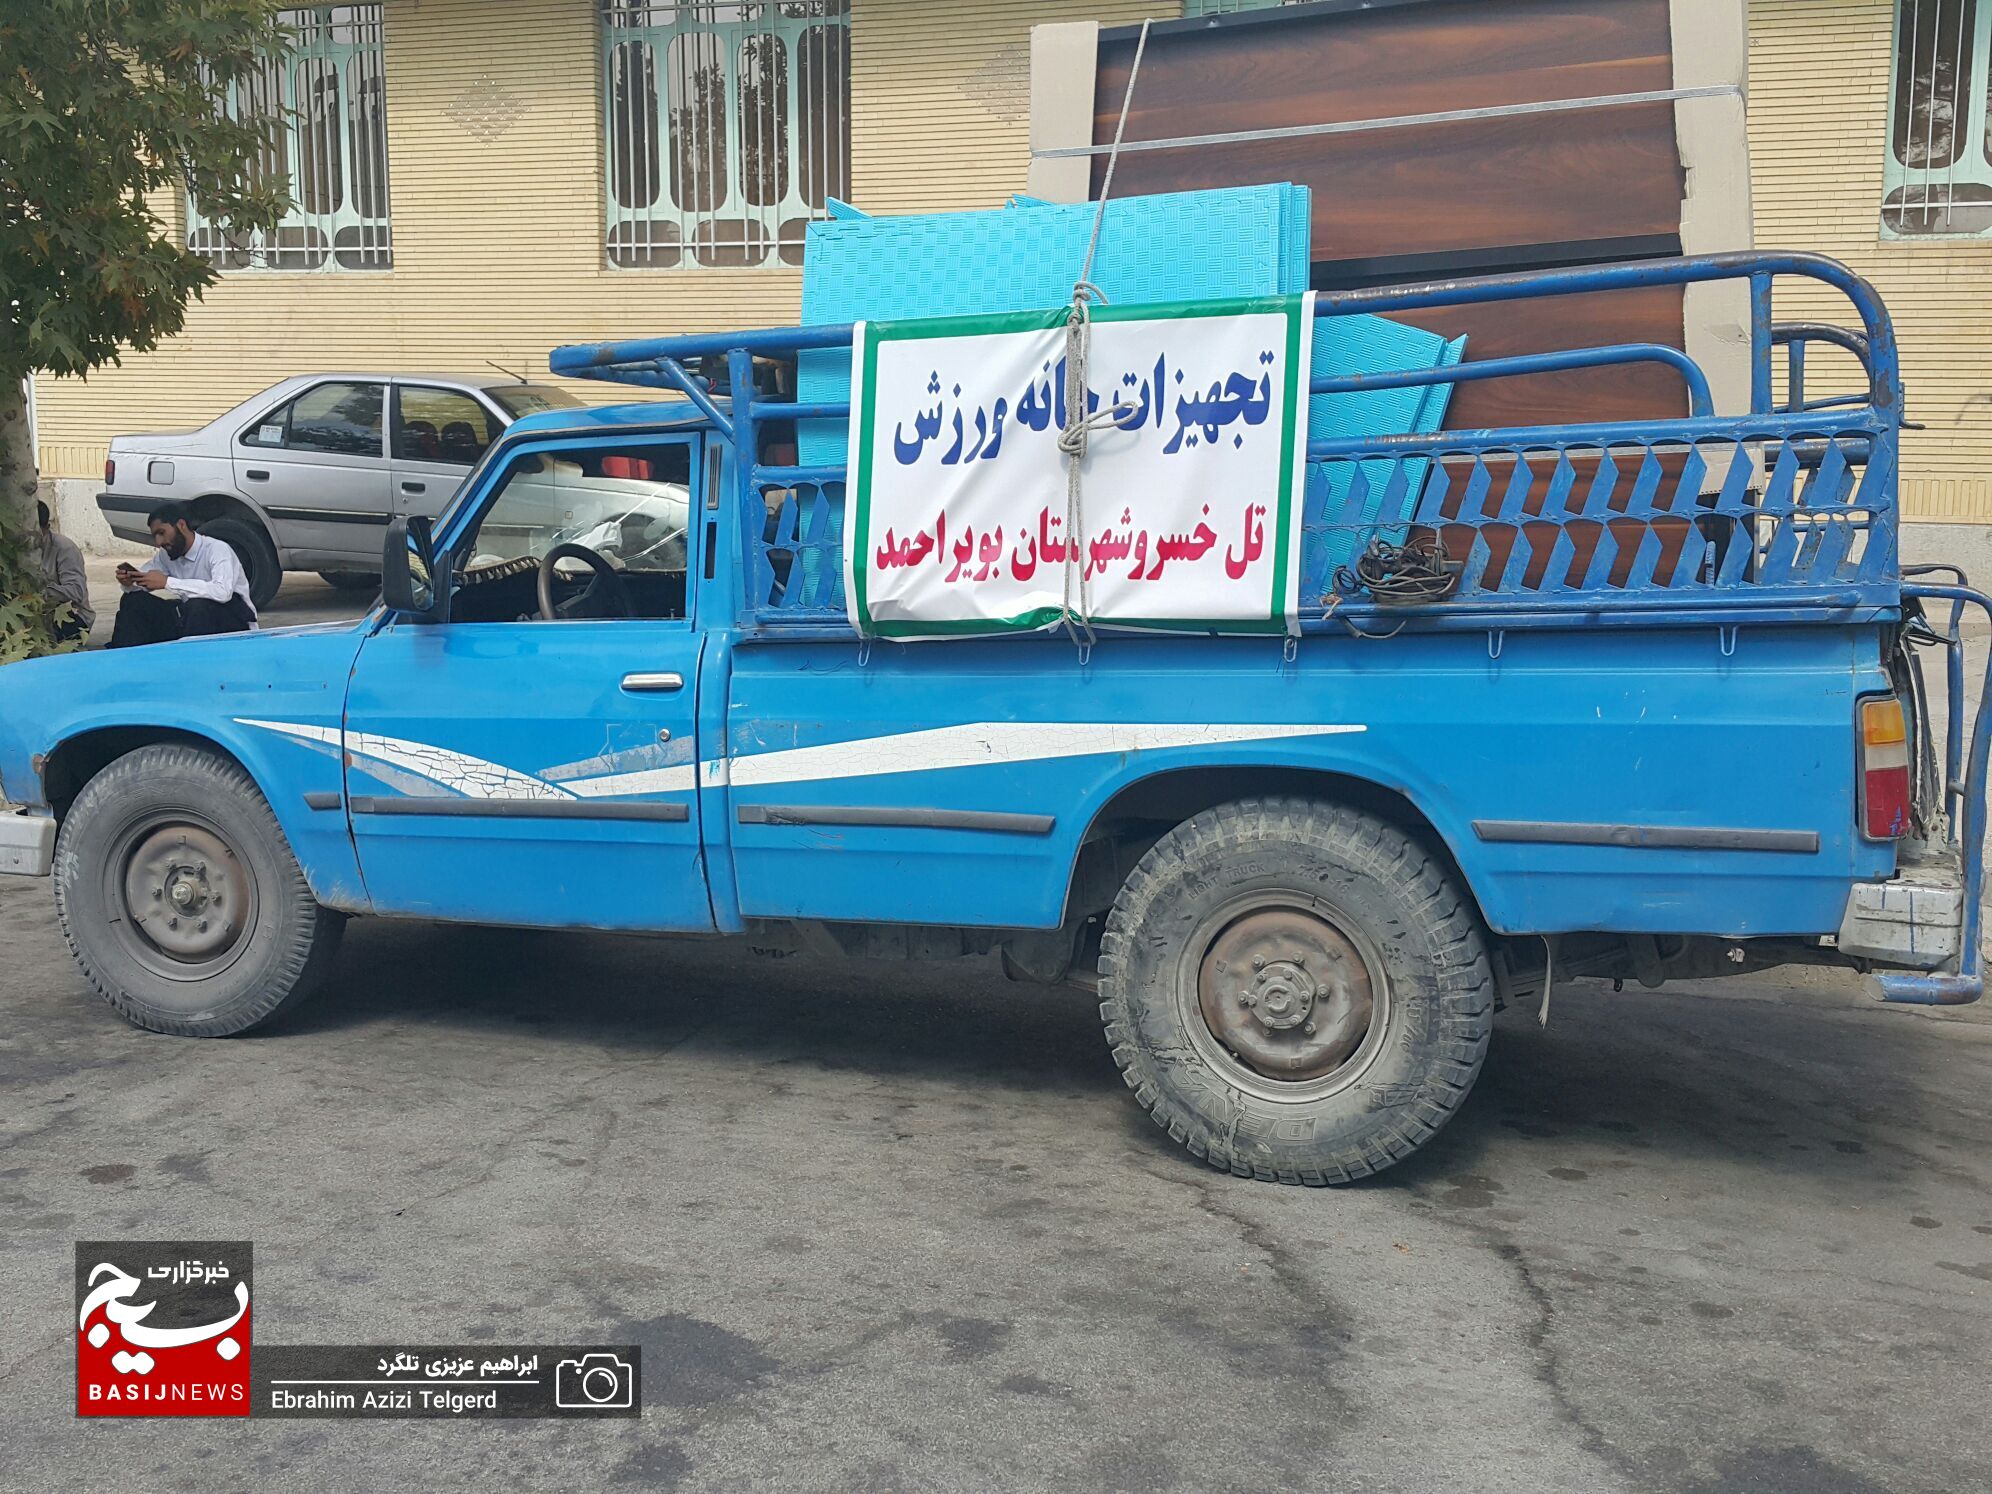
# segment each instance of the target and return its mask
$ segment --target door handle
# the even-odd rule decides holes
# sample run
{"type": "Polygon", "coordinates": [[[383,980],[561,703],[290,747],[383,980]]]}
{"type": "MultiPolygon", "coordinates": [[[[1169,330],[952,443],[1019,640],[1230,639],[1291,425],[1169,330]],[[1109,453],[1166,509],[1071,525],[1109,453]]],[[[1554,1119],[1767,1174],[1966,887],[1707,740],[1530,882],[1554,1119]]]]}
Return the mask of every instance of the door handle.
{"type": "Polygon", "coordinates": [[[244,475],[247,480],[266,481],[269,477],[269,471],[262,469],[246,469],[244,475]]]}
{"type": "Polygon", "coordinates": [[[681,690],[684,685],[683,675],[675,672],[627,673],[621,681],[621,688],[628,692],[647,692],[666,693],[681,690]]]}
{"type": "Polygon", "coordinates": [[[418,481],[409,481],[403,480],[400,485],[401,491],[410,494],[420,494],[426,491],[425,483],[418,481]]]}

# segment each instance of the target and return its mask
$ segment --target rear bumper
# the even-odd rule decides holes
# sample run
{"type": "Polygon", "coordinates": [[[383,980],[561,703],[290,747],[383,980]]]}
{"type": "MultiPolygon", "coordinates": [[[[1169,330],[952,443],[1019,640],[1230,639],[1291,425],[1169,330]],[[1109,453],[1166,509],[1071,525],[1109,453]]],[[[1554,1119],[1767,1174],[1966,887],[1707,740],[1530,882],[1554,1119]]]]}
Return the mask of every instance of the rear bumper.
{"type": "Polygon", "coordinates": [[[1854,884],[1837,936],[1841,954],[1895,967],[1929,972],[1954,961],[1960,951],[1965,897],[1963,875],[1954,857],[1906,865],[1898,876],[1888,881],[1854,884]]]}
{"type": "Polygon", "coordinates": [[[160,500],[104,492],[97,495],[97,505],[114,535],[122,539],[150,543],[150,535],[145,516],[160,500]]]}
{"type": "Polygon", "coordinates": [[[0,813],[0,874],[36,877],[48,876],[51,870],[56,834],[56,821],[52,816],[0,813]]]}
{"type": "Polygon", "coordinates": [[[1855,883],[1836,939],[1841,954],[1885,967],[1869,977],[1875,994],[1887,1001],[1923,1005],[1958,1005],[1979,1000],[1984,990],[1978,960],[1965,958],[1968,892],[1965,875],[1954,849],[1946,855],[1905,864],[1899,876],[1886,882],[1855,883]]]}

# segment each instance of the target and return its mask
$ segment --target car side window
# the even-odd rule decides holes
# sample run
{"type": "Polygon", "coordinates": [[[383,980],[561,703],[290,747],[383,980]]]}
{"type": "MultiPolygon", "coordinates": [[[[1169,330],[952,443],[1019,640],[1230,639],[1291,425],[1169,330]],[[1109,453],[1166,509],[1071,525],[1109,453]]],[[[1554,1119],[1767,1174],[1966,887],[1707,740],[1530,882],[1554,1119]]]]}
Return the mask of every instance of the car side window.
{"type": "Polygon", "coordinates": [[[245,445],[362,456],[381,456],[385,386],[377,383],[335,382],[314,386],[284,406],[262,417],[242,438],[245,445]]]}
{"type": "Polygon", "coordinates": [[[434,387],[399,384],[393,447],[396,458],[403,460],[437,462],[466,466],[474,464],[499,433],[498,422],[478,400],[461,392],[434,387]]]}

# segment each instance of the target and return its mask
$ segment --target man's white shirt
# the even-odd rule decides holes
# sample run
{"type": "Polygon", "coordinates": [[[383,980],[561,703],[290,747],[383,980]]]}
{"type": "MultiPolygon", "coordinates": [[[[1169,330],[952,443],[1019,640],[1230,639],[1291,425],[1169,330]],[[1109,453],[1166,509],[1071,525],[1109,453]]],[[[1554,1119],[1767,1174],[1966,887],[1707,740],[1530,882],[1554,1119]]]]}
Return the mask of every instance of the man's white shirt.
{"type": "Polygon", "coordinates": [[[174,560],[162,549],[156,551],[144,569],[162,572],[170,582],[159,594],[172,598],[225,601],[232,595],[240,597],[249,611],[253,628],[256,614],[250,595],[248,579],[235,551],[228,545],[204,535],[196,535],[184,556],[174,560]]]}

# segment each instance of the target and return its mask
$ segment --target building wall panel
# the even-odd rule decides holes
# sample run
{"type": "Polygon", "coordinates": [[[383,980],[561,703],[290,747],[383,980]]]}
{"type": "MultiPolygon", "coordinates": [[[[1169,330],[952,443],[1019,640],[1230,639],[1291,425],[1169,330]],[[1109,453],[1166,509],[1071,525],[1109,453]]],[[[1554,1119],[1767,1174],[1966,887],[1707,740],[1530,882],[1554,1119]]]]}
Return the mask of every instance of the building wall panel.
{"type": "MultiPolygon", "coordinates": [[[[45,477],[90,477],[101,471],[104,444],[115,433],[195,427],[284,375],[326,369],[483,371],[487,359],[529,374],[544,374],[547,350],[562,342],[794,322],[799,310],[801,273],[793,268],[612,270],[605,265],[596,0],[385,0],[393,269],[382,273],[228,273],[190,311],[183,334],[83,380],[37,380],[39,435],[45,477]]],[[[943,0],[854,0],[852,47],[853,202],[873,212],[902,212],[995,206],[1024,185],[1028,156],[1028,36],[1033,23],[1098,16],[1123,22],[1143,12],[1127,0],[1056,0],[966,5],[943,0]]],[[[629,396],[619,386],[571,383],[576,394],[599,401],[629,396]]],[[[163,220],[179,225],[182,216],[170,196],[155,205],[163,220]]]]}
{"type": "MultiPolygon", "coordinates": [[[[1893,313],[1902,350],[1908,418],[1928,427],[1904,435],[1904,506],[1911,519],[1992,523],[1992,249],[1992,242],[1967,240],[1883,241],[1879,233],[1891,52],[1892,0],[1755,0],[1750,9],[1749,137],[1758,247],[1815,250],[1845,261],[1876,284],[1893,313]]],[[[1774,312],[1780,319],[1848,319],[1844,304],[1830,292],[1781,289],[1774,312]]],[[[1819,392],[1845,392],[1853,383],[1822,378],[1830,363],[1807,369],[1819,392]]]]}

